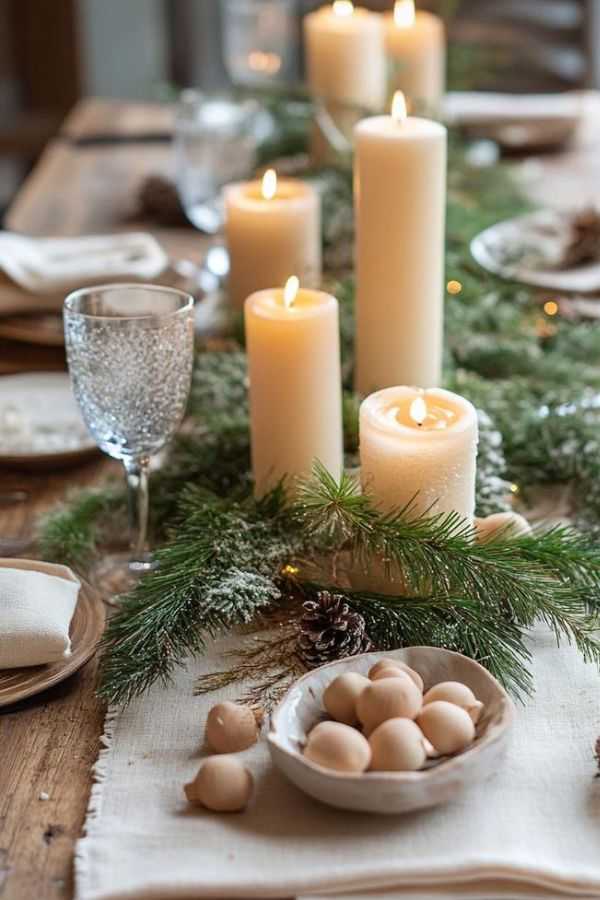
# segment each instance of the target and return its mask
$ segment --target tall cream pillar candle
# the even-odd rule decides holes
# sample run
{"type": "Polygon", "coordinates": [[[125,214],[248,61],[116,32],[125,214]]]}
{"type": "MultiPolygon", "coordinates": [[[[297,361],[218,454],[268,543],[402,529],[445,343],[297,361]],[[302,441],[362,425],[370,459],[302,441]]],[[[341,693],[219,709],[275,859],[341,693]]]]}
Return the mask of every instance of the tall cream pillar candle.
{"type": "Polygon", "coordinates": [[[412,384],[422,387],[438,386],[441,377],[443,317],[444,230],[446,190],[446,129],[434,121],[406,116],[402,94],[396,94],[391,115],[363,119],[355,128],[356,281],[356,389],[362,394],[395,384],[412,384]]]}
{"type": "Polygon", "coordinates": [[[435,112],[439,110],[445,87],[446,45],[443,21],[438,16],[426,11],[415,11],[414,0],[396,0],[393,13],[385,14],[386,49],[392,72],[391,84],[392,90],[403,90],[411,111],[435,112]]]}
{"type": "Polygon", "coordinates": [[[341,377],[337,299],[325,293],[298,288],[297,279],[289,279],[285,290],[273,289],[255,293],[246,300],[245,318],[250,387],[251,449],[256,495],[261,496],[285,478],[289,492],[293,494],[298,477],[310,476],[315,460],[319,460],[336,479],[340,478],[343,467],[341,377]]]}
{"type": "Polygon", "coordinates": [[[368,110],[377,111],[384,107],[386,91],[386,67],[384,37],[384,27],[382,17],[365,9],[354,7],[350,0],[337,0],[332,5],[323,7],[305,16],[303,22],[308,81],[312,94],[327,104],[358,107],[368,110]]]}
{"type": "Polygon", "coordinates": [[[226,215],[225,234],[230,256],[229,290],[232,306],[241,309],[246,298],[255,291],[284,283],[290,273],[295,272],[305,286],[315,287],[319,284],[321,275],[321,226],[320,199],[315,189],[303,181],[291,179],[278,179],[273,169],[267,171],[261,181],[231,184],[225,190],[225,205],[226,215]]]}
{"type": "Polygon", "coordinates": [[[411,387],[391,387],[370,395],[360,406],[360,446],[361,480],[364,493],[371,495],[379,509],[386,512],[403,508],[413,501],[411,515],[455,512],[472,524],[475,505],[475,486],[478,427],[476,410],[471,403],[458,395],[442,389],[419,390],[411,387]]]}

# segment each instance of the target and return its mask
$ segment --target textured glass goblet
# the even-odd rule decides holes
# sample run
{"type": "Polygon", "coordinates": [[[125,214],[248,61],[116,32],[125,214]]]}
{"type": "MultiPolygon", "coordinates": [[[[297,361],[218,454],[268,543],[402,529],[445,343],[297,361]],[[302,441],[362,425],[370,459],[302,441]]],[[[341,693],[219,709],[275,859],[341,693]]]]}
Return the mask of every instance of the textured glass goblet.
{"type": "Polygon", "coordinates": [[[189,295],[173,289],[143,284],[116,284],[78,290],[67,297],[64,304],[64,322],[68,364],[74,393],[89,431],[100,448],[110,456],[123,462],[127,476],[131,533],[130,571],[143,572],[153,567],[147,544],[148,510],[148,469],[151,456],[164,447],[178,428],[185,412],[191,381],[193,357],[193,300],[189,295]]]}

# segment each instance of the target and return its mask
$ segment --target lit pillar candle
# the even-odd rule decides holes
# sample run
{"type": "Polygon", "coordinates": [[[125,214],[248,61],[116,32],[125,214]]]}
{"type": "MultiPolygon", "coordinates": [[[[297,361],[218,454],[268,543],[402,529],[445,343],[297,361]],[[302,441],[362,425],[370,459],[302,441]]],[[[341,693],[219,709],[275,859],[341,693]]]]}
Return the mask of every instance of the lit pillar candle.
{"type": "Polygon", "coordinates": [[[361,8],[355,8],[350,0],[337,0],[330,6],[324,6],[305,16],[303,23],[304,29],[308,81],[312,94],[329,104],[359,107],[368,110],[378,111],[384,106],[386,91],[386,72],[384,34],[384,26],[381,16],[361,8]]]}
{"type": "Polygon", "coordinates": [[[396,0],[393,13],[385,15],[386,39],[386,49],[392,71],[392,90],[402,90],[407,97],[411,109],[432,112],[438,111],[445,86],[445,73],[446,57],[444,25],[439,17],[427,11],[415,11],[414,0],[396,0]]]}
{"type": "Polygon", "coordinates": [[[252,292],[278,284],[283,284],[290,272],[297,272],[303,284],[317,287],[321,276],[321,225],[320,202],[316,189],[303,181],[291,179],[278,179],[273,169],[267,171],[261,181],[238,183],[227,186],[225,190],[226,238],[230,256],[229,291],[232,304],[241,309],[245,300],[252,292]]]}
{"type": "Polygon", "coordinates": [[[411,387],[391,387],[372,394],[362,402],[360,410],[360,446],[361,480],[364,492],[372,497],[380,511],[387,512],[403,508],[413,501],[411,515],[457,512],[464,519],[472,523],[475,505],[475,485],[478,433],[477,414],[472,404],[458,395],[442,389],[419,390],[411,387]]]}
{"type": "Polygon", "coordinates": [[[285,478],[289,492],[293,494],[298,478],[310,476],[315,460],[319,460],[337,480],[342,475],[343,457],[340,353],[337,300],[326,293],[298,288],[298,278],[290,278],[284,289],[271,289],[252,294],[245,302],[245,319],[250,388],[251,452],[256,495],[261,496],[285,478]]]}
{"type": "Polygon", "coordinates": [[[355,128],[356,289],[356,389],[362,394],[395,384],[412,384],[422,387],[438,386],[441,378],[443,314],[444,229],[446,189],[446,128],[428,119],[406,117],[402,93],[394,96],[392,115],[363,119],[355,128]]]}

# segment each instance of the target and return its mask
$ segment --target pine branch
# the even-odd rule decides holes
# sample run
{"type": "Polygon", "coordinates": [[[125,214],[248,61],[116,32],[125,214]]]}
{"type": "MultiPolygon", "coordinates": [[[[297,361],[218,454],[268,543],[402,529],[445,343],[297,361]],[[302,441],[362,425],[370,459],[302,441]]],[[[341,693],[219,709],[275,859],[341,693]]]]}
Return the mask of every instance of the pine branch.
{"type": "Polygon", "coordinates": [[[189,487],[183,493],[179,505],[177,523],[169,542],[155,553],[159,568],[139,582],[131,593],[123,599],[117,614],[110,620],[102,648],[100,695],[112,702],[127,702],[157,681],[168,682],[177,666],[183,665],[188,655],[203,652],[207,640],[234,626],[250,622],[256,614],[278,601],[281,595],[277,582],[281,565],[301,549],[301,541],[288,527],[279,492],[259,504],[249,501],[243,505],[224,501],[200,489],[189,487]],[[270,516],[266,514],[269,503],[272,507],[270,516]]]}

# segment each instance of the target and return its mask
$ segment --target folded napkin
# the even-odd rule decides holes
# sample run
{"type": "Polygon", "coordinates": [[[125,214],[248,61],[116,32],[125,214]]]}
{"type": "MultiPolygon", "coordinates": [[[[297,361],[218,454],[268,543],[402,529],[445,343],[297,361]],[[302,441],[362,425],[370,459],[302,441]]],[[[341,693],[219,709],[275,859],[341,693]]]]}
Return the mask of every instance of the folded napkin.
{"type": "Polygon", "coordinates": [[[76,606],[80,583],[68,568],[60,566],[47,566],[54,574],[30,568],[10,568],[2,566],[0,570],[0,669],[30,666],[56,662],[70,655],[69,627],[76,606]]]}
{"type": "Polygon", "coordinates": [[[488,782],[474,786],[452,804],[404,816],[380,816],[341,811],[322,805],[301,793],[272,766],[264,740],[241,755],[255,776],[255,798],[244,813],[220,815],[186,807],[182,786],[194,776],[202,757],[203,726],[209,706],[238,692],[231,688],[203,697],[192,696],[197,676],[232,663],[222,655],[233,646],[230,640],[215,642],[205,658],[178,672],[172,686],[156,687],[124,709],[108,711],[104,749],[98,762],[84,838],[78,844],[76,858],[77,900],[114,900],[118,898],[257,898],[302,896],[390,889],[398,898],[441,897],[467,898],[577,896],[600,896],[600,779],[594,779],[593,743],[600,730],[600,675],[571,646],[557,647],[553,635],[541,628],[530,641],[537,694],[518,710],[508,754],[488,782]]]}
{"type": "Polygon", "coordinates": [[[158,276],[168,265],[168,256],[152,235],[142,232],[127,232],[111,235],[97,235],[68,238],[32,238],[9,232],[0,232],[0,267],[11,280],[27,291],[38,293],[53,293],[101,282],[128,279],[150,280],[158,276]]]}

